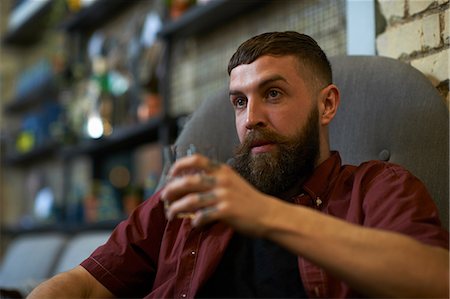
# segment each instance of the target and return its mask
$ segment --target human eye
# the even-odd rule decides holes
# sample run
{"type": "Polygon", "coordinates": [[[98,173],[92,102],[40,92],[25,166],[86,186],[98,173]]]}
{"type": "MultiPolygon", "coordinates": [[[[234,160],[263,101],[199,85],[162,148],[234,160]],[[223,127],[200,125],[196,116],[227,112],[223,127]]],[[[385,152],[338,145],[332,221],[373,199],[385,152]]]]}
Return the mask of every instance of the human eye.
{"type": "Polygon", "coordinates": [[[244,97],[237,97],[233,99],[232,98],[233,107],[234,105],[235,109],[242,109],[246,107],[247,101],[244,97]]]}
{"type": "Polygon", "coordinates": [[[281,94],[281,92],[279,90],[275,89],[269,89],[266,96],[268,100],[276,100],[280,98],[281,94]]]}

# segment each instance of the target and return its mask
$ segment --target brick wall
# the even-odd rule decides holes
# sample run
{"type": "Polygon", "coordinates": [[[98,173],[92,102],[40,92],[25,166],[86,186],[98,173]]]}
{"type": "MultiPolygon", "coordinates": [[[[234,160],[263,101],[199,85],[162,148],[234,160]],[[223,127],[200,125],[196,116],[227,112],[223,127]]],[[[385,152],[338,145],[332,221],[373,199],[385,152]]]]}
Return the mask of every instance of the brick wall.
{"type": "Polygon", "coordinates": [[[426,75],[443,96],[448,107],[450,107],[449,82],[449,67],[450,45],[449,28],[450,24],[449,5],[449,0],[378,0],[381,12],[386,20],[387,25],[384,31],[378,35],[376,42],[379,56],[386,56],[399,59],[408,63],[419,70],[426,75]]]}

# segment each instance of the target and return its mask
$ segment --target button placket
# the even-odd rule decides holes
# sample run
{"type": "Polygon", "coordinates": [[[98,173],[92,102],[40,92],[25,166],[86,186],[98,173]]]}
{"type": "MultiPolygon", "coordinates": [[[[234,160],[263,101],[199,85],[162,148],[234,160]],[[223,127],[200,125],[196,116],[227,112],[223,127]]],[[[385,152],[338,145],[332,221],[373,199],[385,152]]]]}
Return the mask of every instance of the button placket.
{"type": "Polygon", "coordinates": [[[197,259],[197,254],[199,246],[202,233],[197,231],[195,229],[190,231],[183,247],[183,252],[180,258],[178,276],[184,278],[176,284],[175,294],[178,294],[177,298],[187,298],[192,295],[190,295],[190,287],[194,272],[197,259]]]}

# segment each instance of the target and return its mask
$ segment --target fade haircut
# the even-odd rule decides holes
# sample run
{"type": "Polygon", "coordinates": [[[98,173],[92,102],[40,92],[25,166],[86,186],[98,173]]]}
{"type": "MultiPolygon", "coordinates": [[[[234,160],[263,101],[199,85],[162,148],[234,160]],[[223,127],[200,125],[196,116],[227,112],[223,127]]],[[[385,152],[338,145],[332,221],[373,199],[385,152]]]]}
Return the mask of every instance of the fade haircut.
{"type": "Polygon", "coordinates": [[[243,64],[250,64],[260,57],[265,55],[274,56],[282,56],[291,55],[297,58],[299,65],[299,73],[303,79],[313,84],[317,91],[332,83],[332,72],[330,63],[323,51],[314,39],[307,35],[292,31],[286,31],[284,32],[270,32],[261,34],[253,37],[241,44],[231,58],[228,65],[228,75],[236,67],[243,64]]]}

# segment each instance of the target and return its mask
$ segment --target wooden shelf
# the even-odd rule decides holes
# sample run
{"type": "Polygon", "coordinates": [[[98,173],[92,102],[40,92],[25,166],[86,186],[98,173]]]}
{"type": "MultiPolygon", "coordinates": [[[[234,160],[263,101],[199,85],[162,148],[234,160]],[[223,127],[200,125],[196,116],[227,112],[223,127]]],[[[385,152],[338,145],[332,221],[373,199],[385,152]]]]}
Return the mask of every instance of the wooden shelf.
{"type": "Polygon", "coordinates": [[[6,32],[5,36],[2,38],[2,42],[4,45],[15,46],[25,46],[30,45],[37,42],[45,31],[43,27],[43,22],[46,22],[46,15],[50,12],[53,2],[54,1],[48,1],[43,5],[32,15],[27,19],[21,23],[18,27],[6,32]]]}
{"type": "Polygon", "coordinates": [[[63,149],[62,153],[64,157],[68,158],[68,157],[86,154],[91,155],[100,155],[106,152],[111,153],[117,151],[131,148],[141,144],[156,142],[159,140],[159,132],[163,122],[162,117],[156,117],[145,123],[132,125],[122,128],[118,128],[109,136],[98,139],[88,140],[81,142],[73,147],[63,149]]]}
{"type": "Polygon", "coordinates": [[[213,0],[203,5],[198,5],[188,10],[180,17],[174,21],[170,21],[165,24],[159,33],[159,36],[163,38],[186,36],[198,34],[209,31],[230,20],[250,10],[260,8],[274,0],[247,0],[243,1],[237,0],[213,0]]]}
{"type": "Polygon", "coordinates": [[[87,32],[102,26],[112,18],[125,10],[141,0],[97,0],[97,1],[73,15],[68,17],[68,19],[60,24],[60,28],[68,32],[87,32]]]}

